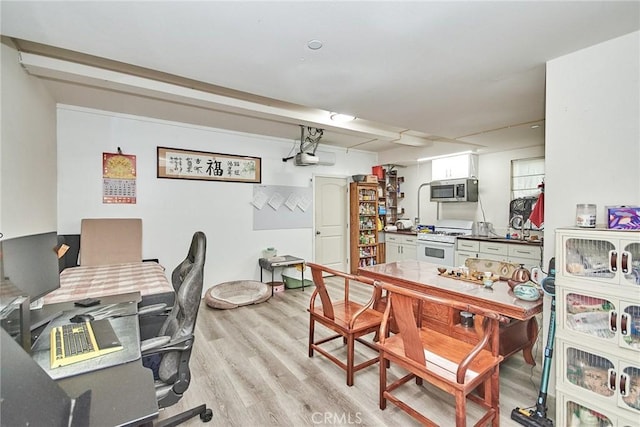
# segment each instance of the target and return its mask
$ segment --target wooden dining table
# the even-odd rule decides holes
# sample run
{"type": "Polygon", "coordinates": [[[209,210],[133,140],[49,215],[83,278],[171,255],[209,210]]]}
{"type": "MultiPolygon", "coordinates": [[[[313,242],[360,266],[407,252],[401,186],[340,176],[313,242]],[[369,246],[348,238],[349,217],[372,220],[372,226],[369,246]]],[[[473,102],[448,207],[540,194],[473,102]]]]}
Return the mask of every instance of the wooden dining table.
{"type": "MultiPolygon", "coordinates": [[[[468,303],[494,311],[509,318],[509,323],[502,325],[500,332],[500,354],[506,358],[522,350],[525,361],[531,365],[536,365],[532,350],[538,336],[538,323],[535,316],[543,311],[543,298],[533,301],[525,301],[516,297],[506,282],[498,281],[489,289],[480,284],[461,279],[454,275],[438,273],[438,265],[420,261],[406,260],[359,268],[358,274],[363,276],[382,281],[430,295],[468,303]]],[[[478,336],[473,326],[466,326],[461,323],[461,311],[450,307],[432,304],[424,304],[422,315],[423,322],[428,322],[431,328],[470,343],[477,342],[478,336]]],[[[380,310],[385,309],[382,301],[376,308],[380,310]]]]}

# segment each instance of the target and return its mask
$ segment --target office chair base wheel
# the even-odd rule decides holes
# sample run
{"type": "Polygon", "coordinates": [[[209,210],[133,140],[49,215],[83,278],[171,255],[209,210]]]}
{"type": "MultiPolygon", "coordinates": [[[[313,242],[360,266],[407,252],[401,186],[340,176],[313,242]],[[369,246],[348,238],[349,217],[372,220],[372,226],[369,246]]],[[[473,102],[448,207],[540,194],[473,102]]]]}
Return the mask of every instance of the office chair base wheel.
{"type": "Polygon", "coordinates": [[[200,418],[202,421],[203,422],[208,422],[212,420],[213,416],[212,410],[211,409],[207,409],[205,412],[200,414],[200,418]]]}

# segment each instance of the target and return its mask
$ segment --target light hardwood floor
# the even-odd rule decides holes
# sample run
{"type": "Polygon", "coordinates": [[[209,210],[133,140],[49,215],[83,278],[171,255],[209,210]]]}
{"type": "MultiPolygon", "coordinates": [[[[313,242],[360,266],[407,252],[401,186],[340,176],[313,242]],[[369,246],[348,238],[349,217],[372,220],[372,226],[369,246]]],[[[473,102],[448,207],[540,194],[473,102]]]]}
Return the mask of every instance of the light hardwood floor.
{"type": "MultiPolygon", "coordinates": [[[[214,310],[202,303],[197,321],[195,344],[190,363],[192,382],[181,402],[160,412],[162,419],[204,402],[213,410],[213,420],[205,425],[197,417],[187,422],[187,426],[287,426],[320,425],[407,426],[420,424],[390,403],[383,412],[378,407],[378,364],[356,373],[354,387],[347,387],[345,372],[319,354],[309,359],[307,347],[309,318],[306,310],[313,288],[307,288],[303,291],[294,288],[277,294],[265,303],[228,310],[214,310]]],[[[516,407],[529,407],[535,405],[539,385],[544,345],[540,343],[536,348],[537,366],[533,368],[525,363],[520,353],[501,364],[500,379],[501,426],[515,426],[520,425],[510,419],[511,410],[516,407]]],[[[427,385],[420,387],[411,382],[403,389],[404,397],[414,406],[444,427],[453,426],[454,402],[449,395],[427,385]]],[[[472,425],[479,412],[470,402],[468,424],[472,425]]],[[[554,401],[550,397],[548,418],[555,418],[554,401]]],[[[357,344],[355,349],[370,356],[372,350],[357,344]]],[[[389,380],[393,379],[402,373],[391,366],[389,380]]],[[[341,340],[336,340],[336,350],[339,355],[343,348],[341,340]]],[[[316,326],[317,333],[326,331],[322,326],[316,326]]]]}

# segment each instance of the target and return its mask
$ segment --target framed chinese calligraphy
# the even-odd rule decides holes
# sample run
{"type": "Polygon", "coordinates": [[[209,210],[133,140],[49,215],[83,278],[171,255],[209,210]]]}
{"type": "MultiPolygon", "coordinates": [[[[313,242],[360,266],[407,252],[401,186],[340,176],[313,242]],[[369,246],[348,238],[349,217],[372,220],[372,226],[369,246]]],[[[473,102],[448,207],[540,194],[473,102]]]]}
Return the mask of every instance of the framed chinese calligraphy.
{"type": "Polygon", "coordinates": [[[157,147],[157,178],[164,178],[219,181],[236,182],[261,183],[261,158],[257,157],[243,156],[161,147],[157,147]]]}

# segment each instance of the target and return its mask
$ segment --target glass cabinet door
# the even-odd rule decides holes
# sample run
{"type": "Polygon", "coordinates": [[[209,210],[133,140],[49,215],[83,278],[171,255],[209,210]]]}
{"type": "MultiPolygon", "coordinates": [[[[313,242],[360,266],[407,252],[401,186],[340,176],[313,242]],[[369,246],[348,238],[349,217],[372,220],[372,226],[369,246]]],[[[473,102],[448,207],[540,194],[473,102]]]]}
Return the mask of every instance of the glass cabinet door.
{"type": "MultiPolygon", "coordinates": [[[[612,427],[617,424],[614,424],[615,416],[610,418],[599,410],[595,410],[587,404],[583,405],[574,401],[569,397],[566,402],[566,422],[564,426],[576,427],[580,426],[608,427],[612,427]]],[[[558,426],[562,426],[564,424],[559,423],[558,426]]]]}
{"type": "Polygon", "coordinates": [[[585,293],[568,290],[564,298],[565,304],[565,327],[573,331],[585,334],[602,339],[615,341],[616,337],[615,331],[616,329],[616,304],[609,299],[592,296],[585,293]]]}
{"type": "Polygon", "coordinates": [[[640,286],[640,232],[637,239],[623,238],[619,240],[614,238],[609,239],[600,235],[581,237],[570,235],[563,236],[561,260],[558,270],[558,275],[569,278],[594,280],[607,283],[640,286]]]}
{"type": "Polygon", "coordinates": [[[564,381],[579,389],[578,393],[586,399],[588,396],[597,397],[603,402],[609,402],[615,406],[621,407],[640,415],[640,369],[638,362],[632,362],[595,352],[569,343],[563,343],[563,350],[565,357],[565,364],[563,371],[564,381]],[[582,395],[582,391],[588,391],[582,395]]]}
{"type": "Polygon", "coordinates": [[[640,305],[628,302],[621,301],[621,308],[619,332],[620,340],[620,346],[640,352],[640,305]]]}
{"type": "Polygon", "coordinates": [[[617,272],[617,249],[614,242],[600,238],[589,239],[585,238],[568,237],[564,239],[564,265],[561,267],[565,275],[576,278],[591,278],[614,282],[617,272]],[[612,269],[612,261],[614,265],[612,269]]]}
{"type": "Polygon", "coordinates": [[[625,283],[632,285],[636,285],[640,286],[640,242],[636,241],[635,242],[623,241],[622,245],[623,247],[623,251],[621,259],[621,268],[625,283]]]}
{"type": "Polygon", "coordinates": [[[565,378],[570,384],[595,394],[598,396],[615,400],[615,391],[616,374],[614,362],[607,357],[596,354],[573,346],[567,345],[565,349],[565,378]]]}
{"type": "Polygon", "coordinates": [[[622,368],[619,380],[619,392],[620,400],[619,405],[627,409],[630,409],[640,414],[640,368],[626,364],[622,368]]]}

